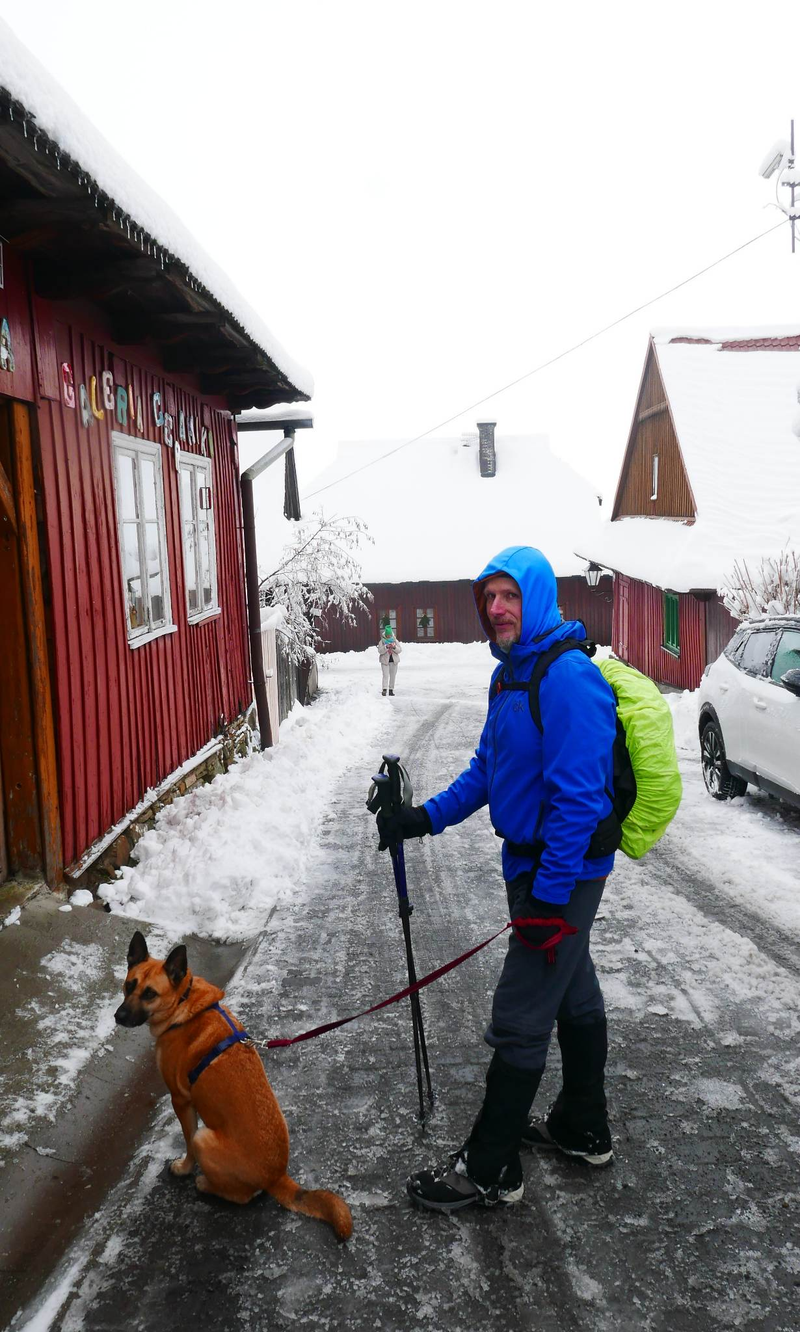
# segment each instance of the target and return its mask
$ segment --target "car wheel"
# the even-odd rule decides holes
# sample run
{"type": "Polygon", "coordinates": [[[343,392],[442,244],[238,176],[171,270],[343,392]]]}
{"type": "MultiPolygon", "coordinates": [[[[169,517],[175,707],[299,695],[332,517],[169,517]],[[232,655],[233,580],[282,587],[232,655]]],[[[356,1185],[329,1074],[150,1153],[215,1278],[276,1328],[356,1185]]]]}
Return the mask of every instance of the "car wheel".
{"type": "Polygon", "coordinates": [[[725,800],[744,795],[747,789],[747,782],[731,773],[726,761],[724,744],[719,726],[713,721],[708,721],[703,730],[701,738],[701,755],[702,771],[706,789],[714,799],[725,800]]]}

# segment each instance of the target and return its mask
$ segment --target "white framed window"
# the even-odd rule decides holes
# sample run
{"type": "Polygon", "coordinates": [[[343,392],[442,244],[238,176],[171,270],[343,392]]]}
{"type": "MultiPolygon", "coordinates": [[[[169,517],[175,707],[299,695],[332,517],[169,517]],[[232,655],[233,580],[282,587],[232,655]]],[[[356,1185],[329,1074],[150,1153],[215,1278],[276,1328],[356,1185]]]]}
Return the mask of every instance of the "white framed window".
{"type": "Polygon", "coordinates": [[[379,627],[379,636],[382,636],[386,627],[390,627],[396,638],[397,634],[397,611],[393,608],[387,608],[379,611],[378,621],[379,627]]]}
{"type": "Polygon", "coordinates": [[[159,444],[112,432],[112,445],[117,516],[128,642],[132,647],[176,629],[172,621],[167,550],[161,451],[159,444]]]}
{"type": "Polygon", "coordinates": [[[188,619],[192,622],[219,611],[217,585],[211,462],[210,458],[182,452],[180,456],[179,473],[184,559],[188,619]]]}
{"type": "Polygon", "coordinates": [[[652,458],[652,486],[651,501],[655,501],[658,497],[659,456],[656,452],[652,458]]]}
{"type": "Polygon", "coordinates": [[[435,617],[433,608],[416,608],[417,630],[417,638],[433,638],[435,635],[435,617]]]}

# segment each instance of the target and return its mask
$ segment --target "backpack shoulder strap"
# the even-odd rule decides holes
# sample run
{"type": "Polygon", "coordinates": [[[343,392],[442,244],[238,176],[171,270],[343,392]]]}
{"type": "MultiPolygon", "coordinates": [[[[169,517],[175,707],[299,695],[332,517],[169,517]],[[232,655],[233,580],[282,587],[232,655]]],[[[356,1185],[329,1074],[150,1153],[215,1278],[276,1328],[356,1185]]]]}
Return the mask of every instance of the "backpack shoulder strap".
{"type": "Polygon", "coordinates": [[[535,725],[541,734],[543,732],[539,696],[540,683],[553,661],[565,653],[571,651],[580,651],[590,657],[594,655],[596,649],[594,644],[584,640],[570,639],[565,639],[557,642],[539,656],[528,684],[530,713],[535,725]]]}
{"type": "Polygon", "coordinates": [[[529,680],[505,682],[502,678],[502,669],[497,669],[490,688],[490,699],[500,693],[508,691],[524,691],[528,694],[531,717],[540,733],[543,731],[539,701],[539,689],[540,683],[553,661],[568,651],[582,651],[586,656],[593,657],[596,651],[596,645],[588,640],[564,639],[555,643],[538,657],[532,674],[529,680]]]}

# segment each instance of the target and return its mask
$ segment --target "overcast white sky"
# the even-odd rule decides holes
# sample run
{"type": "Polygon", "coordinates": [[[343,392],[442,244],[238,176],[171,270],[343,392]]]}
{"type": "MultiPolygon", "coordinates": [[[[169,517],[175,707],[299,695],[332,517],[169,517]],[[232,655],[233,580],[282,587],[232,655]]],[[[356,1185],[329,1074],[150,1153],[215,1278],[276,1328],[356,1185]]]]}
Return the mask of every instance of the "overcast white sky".
{"type": "MultiPolygon", "coordinates": [[[[1,0],[0,13],[131,164],[174,208],[257,308],[285,347],[316,375],[315,432],[305,434],[299,460],[303,480],[329,459],[339,438],[404,438],[427,429],[777,223],[773,187],[756,174],[765,150],[800,117],[800,4],[791,0],[552,4],[529,0],[227,0],[145,0],[122,6],[99,0],[1,0]]],[[[800,252],[792,257],[788,225],[613,332],[448,427],[456,435],[490,413],[501,431],[549,433],[553,448],[607,492],[614,487],[651,326],[681,324],[800,324],[800,252]]]]}

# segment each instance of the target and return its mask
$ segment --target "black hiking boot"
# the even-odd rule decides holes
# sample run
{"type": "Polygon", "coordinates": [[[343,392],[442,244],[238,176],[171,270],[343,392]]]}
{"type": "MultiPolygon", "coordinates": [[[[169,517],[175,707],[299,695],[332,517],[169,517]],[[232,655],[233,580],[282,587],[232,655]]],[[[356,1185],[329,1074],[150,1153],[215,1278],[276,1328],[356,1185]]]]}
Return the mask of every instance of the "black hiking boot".
{"type": "Polygon", "coordinates": [[[393,689],[389,689],[388,694],[389,692],[389,696],[394,696],[395,691],[393,689]]]}
{"type": "Polygon", "coordinates": [[[418,1207],[447,1214],[475,1204],[490,1207],[500,1204],[512,1204],[521,1200],[524,1193],[521,1165],[518,1157],[516,1170],[504,1167],[497,1182],[488,1186],[481,1185],[469,1176],[468,1154],[462,1149],[450,1157],[445,1165],[434,1169],[417,1172],[407,1180],[407,1190],[413,1203],[418,1207]]]}
{"type": "Polygon", "coordinates": [[[386,689],[382,689],[382,696],[386,696],[387,692],[387,690],[386,689]]]}
{"type": "Polygon", "coordinates": [[[563,1086],[546,1119],[532,1119],[522,1132],[522,1146],[545,1151],[556,1149],[574,1159],[579,1159],[594,1167],[607,1166],[614,1158],[607,1118],[604,1088],[604,1071],[607,1053],[607,1032],[606,1019],[583,1025],[564,1021],[558,1023],[558,1037],[562,1055],[563,1086]]]}
{"type": "Polygon", "coordinates": [[[524,1190],[519,1152],[520,1140],[542,1072],[519,1069],[507,1063],[495,1052],[487,1073],[485,1098],[481,1110],[466,1143],[441,1168],[417,1172],[408,1179],[407,1188],[412,1200],[419,1206],[442,1212],[454,1211],[475,1203],[485,1206],[517,1202],[522,1198],[524,1190]]]}

